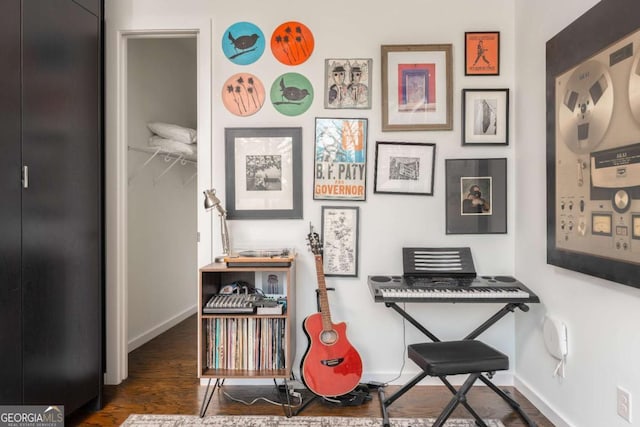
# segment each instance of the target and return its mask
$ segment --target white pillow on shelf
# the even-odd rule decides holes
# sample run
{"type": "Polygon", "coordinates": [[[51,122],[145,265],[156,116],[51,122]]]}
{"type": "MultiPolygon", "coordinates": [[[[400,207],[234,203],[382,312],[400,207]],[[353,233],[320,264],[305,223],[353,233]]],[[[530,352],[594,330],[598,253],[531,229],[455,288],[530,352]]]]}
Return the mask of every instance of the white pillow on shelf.
{"type": "Polygon", "coordinates": [[[188,144],[193,144],[197,142],[197,132],[196,130],[184,127],[178,125],[160,122],[152,122],[147,125],[150,131],[163,138],[188,144]]]}

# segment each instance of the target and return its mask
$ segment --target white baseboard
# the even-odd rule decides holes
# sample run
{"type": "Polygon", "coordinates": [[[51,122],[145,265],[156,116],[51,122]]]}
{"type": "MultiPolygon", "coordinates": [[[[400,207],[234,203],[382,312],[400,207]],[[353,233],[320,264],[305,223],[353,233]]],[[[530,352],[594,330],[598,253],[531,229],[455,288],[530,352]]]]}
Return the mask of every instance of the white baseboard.
{"type": "Polygon", "coordinates": [[[146,343],[175,326],[197,312],[195,305],[186,310],[161,323],[132,339],[128,340],[128,352],[132,351],[146,343]]]}
{"type": "Polygon", "coordinates": [[[514,376],[514,384],[517,390],[522,394],[547,418],[557,427],[575,427],[570,423],[554,408],[543,398],[534,391],[527,383],[517,376],[514,376]]]}

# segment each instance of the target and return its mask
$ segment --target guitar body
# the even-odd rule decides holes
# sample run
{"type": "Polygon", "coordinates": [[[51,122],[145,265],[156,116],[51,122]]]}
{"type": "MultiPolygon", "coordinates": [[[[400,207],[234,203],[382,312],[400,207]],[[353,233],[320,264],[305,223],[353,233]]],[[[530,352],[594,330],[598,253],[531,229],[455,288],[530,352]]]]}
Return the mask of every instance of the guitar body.
{"type": "Polygon", "coordinates": [[[340,396],[348,393],[355,389],[360,381],[362,373],[362,362],[359,354],[347,339],[345,323],[333,324],[331,330],[323,329],[322,313],[314,313],[306,318],[303,324],[303,329],[309,340],[309,345],[301,363],[301,376],[306,387],[316,395],[325,396],[340,396]]]}

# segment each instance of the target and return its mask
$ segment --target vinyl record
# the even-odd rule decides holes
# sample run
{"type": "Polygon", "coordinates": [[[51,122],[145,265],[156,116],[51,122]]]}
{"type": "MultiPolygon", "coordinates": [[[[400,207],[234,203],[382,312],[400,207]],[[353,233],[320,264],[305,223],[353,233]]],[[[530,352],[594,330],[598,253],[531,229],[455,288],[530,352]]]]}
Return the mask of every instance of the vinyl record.
{"type": "Polygon", "coordinates": [[[224,106],[232,113],[238,116],[249,116],[254,114],[260,110],[265,101],[266,94],[265,89],[262,83],[255,75],[248,73],[238,73],[227,79],[223,86],[221,96],[224,106]]]}
{"type": "Polygon", "coordinates": [[[610,124],[613,111],[614,99],[614,92],[611,77],[606,67],[598,61],[591,60],[578,67],[572,74],[565,86],[559,85],[558,89],[560,97],[557,107],[558,125],[561,140],[570,150],[578,154],[588,153],[594,150],[601,142],[610,124]]]}
{"type": "Polygon", "coordinates": [[[313,34],[309,28],[300,22],[290,21],[277,26],[272,35],[270,44],[273,55],[277,60],[283,64],[292,66],[304,63],[311,55],[314,49],[315,43],[313,34]]]}
{"type": "Polygon", "coordinates": [[[635,120],[640,124],[640,51],[634,58],[630,73],[629,84],[629,101],[630,109],[635,120]]]}
{"type": "Polygon", "coordinates": [[[285,73],[275,79],[271,87],[270,96],[271,101],[275,109],[282,114],[289,116],[296,116],[305,112],[311,105],[313,101],[314,93],[312,85],[306,77],[298,73],[285,73]]]}
{"type": "Polygon", "coordinates": [[[237,22],[228,28],[224,33],[221,41],[221,45],[223,52],[228,59],[232,62],[239,65],[247,65],[256,62],[262,55],[265,49],[266,42],[262,31],[255,24],[247,22],[237,22]]]}

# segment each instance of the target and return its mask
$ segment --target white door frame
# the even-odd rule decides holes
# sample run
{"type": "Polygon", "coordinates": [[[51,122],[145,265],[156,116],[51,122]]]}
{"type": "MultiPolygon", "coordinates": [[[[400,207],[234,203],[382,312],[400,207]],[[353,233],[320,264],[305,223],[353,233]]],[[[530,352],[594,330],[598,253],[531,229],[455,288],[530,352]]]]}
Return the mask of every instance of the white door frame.
{"type": "MultiPolygon", "coordinates": [[[[127,194],[128,190],[127,161],[127,45],[129,38],[172,38],[195,37],[197,41],[197,93],[198,151],[197,182],[198,194],[211,187],[211,83],[211,21],[191,29],[118,30],[113,32],[116,39],[107,40],[105,67],[106,86],[105,101],[105,167],[106,195],[105,200],[106,264],[105,315],[106,330],[105,349],[106,365],[105,384],[118,384],[128,377],[128,322],[127,307],[128,303],[127,230],[127,194]]],[[[212,215],[204,210],[198,202],[197,217],[198,242],[197,251],[198,267],[211,261],[212,254],[212,215]]],[[[197,283],[194,283],[194,296],[197,295],[197,283]]]]}

